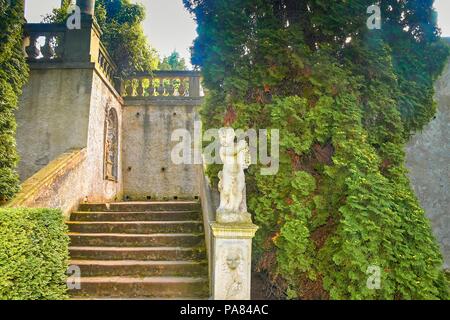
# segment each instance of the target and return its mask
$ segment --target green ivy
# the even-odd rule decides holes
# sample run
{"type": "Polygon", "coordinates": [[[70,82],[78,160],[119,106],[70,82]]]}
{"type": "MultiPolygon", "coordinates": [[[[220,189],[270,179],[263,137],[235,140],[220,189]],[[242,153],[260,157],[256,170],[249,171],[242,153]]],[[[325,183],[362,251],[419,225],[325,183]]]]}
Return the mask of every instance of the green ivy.
{"type": "MultiPolygon", "coordinates": [[[[197,17],[198,35],[193,48],[193,63],[201,67],[209,94],[202,112],[205,129],[223,127],[225,117],[233,112],[237,115],[232,127],[244,129],[280,129],[280,170],[276,176],[261,176],[260,165],[250,167],[247,177],[249,209],[259,227],[254,247],[257,270],[266,272],[271,286],[278,286],[284,297],[306,299],[448,299],[448,290],[442,268],[442,258],[429,223],[412,190],[406,174],[404,147],[409,136],[429,122],[435,113],[433,81],[441,74],[450,50],[439,38],[439,32],[433,19],[432,1],[406,1],[388,0],[380,2],[383,21],[382,30],[368,30],[366,9],[374,2],[367,0],[343,1],[297,0],[185,0],[185,6],[197,17]],[[381,270],[381,286],[379,290],[370,289],[367,283],[371,265],[381,270]]],[[[208,173],[214,183],[221,166],[209,166],[208,173]]]]}
{"type": "Polygon", "coordinates": [[[7,0],[0,0],[0,203],[11,199],[19,189],[19,179],[15,169],[19,159],[16,149],[15,137],[16,125],[14,111],[17,107],[22,87],[27,80],[28,74],[28,69],[22,49],[22,45],[24,1],[20,0],[12,1],[10,5],[7,0]]]}
{"type": "Polygon", "coordinates": [[[68,265],[68,242],[67,230],[61,210],[47,209],[22,209],[0,209],[0,300],[58,300],[67,298],[66,272],[68,265]]]}

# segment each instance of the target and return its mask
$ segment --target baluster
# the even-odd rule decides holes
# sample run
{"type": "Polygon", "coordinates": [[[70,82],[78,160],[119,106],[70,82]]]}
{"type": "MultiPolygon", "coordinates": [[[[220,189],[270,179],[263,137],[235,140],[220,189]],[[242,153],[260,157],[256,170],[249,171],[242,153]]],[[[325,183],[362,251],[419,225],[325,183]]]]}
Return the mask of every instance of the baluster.
{"type": "Polygon", "coordinates": [[[100,51],[98,58],[98,62],[101,70],[102,69],[103,71],[103,61],[104,59],[102,53],[100,51]]]}
{"type": "Polygon", "coordinates": [[[109,75],[111,71],[111,69],[110,65],[105,62],[105,67],[104,72],[107,78],[109,78],[109,75]]]}
{"type": "Polygon", "coordinates": [[[37,59],[40,55],[40,51],[37,45],[38,36],[36,34],[32,34],[30,37],[30,44],[25,50],[29,59],[37,59]]]}
{"type": "Polygon", "coordinates": [[[168,87],[167,88],[167,92],[169,96],[174,96],[175,91],[174,82],[176,80],[172,79],[169,79],[168,87]]]}
{"type": "Polygon", "coordinates": [[[143,96],[144,92],[143,83],[143,79],[138,79],[137,95],[141,97],[143,96]]]}
{"type": "Polygon", "coordinates": [[[49,60],[53,58],[55,54],[55,52],[51,44],[51,39],[54,37],[50,34],[45,36],[45,43],[43,47],[41,48],[41,52],[43,56],[43,58],[49,60]]]}
{"type": "Polygon", "coordinates": [[[64,53],[63,42],[63,37],[60,33],[59,35],[55,36],[55,54],[56,54],[55,58],[62,58],[64,53]]]}
{"type": "Polygon", "coordinates": [[[147,91],[150,97],[156,96],[155,95],[154,79],[152,78],[150,78],[149,81],[149,88],[148,86],[147,91]]]}
{"type": "Polygon", "coordinates": [[[132,97],[133,95],[133,81],[134,80],[130,79],[127,84],[126,89],[126,93],[128,97],[132,97]]]}
{"type": "Polygon", "coordinates": [[[157,90],[159,96],[163,96],[165,92],[164,84],[164,80],[163,78],[159,78],[159,86],[157,90]]]}
{"type": "Polygon", "coordinates": [[[105,74],[107,73],[108,65],[105,57],[103,56],[101,68],[105,74]]]}
{"type": "Polygon", "coordinates": [[[185,82],[185,78],[180,78],[180,85],[178,89],[179,96],[185,96],[186,91],[185,82]]]}

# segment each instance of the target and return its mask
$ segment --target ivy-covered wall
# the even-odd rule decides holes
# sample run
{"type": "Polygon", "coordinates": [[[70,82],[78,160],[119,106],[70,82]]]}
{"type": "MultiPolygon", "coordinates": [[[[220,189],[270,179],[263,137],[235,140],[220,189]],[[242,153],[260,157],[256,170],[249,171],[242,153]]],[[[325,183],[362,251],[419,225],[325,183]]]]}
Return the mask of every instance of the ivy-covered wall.
{"type": "MultiPolygon", "coordinates": [[[[367,26],[367,8],[374,3],[370,0],[340,1],[300,0],[184,0],[185,4],[196,16],[199,34],[193,49],[193,63],[202,67],[209,96],[202,113],[206,129],[224,126],[224,118],[236,128],[280,129],[280,172],[275,176],[260,176],[260,165],[249,169],[248,182],[249,209],[260,227],[254,247],[257,273],[265,276],[266,284],[277,297],[308,299],[423,299],[448,298],[448,291],[442,268],[442,257],[428,220],[413,191],[406,173],[404,147],[410,135],[430,121],[435,113],[433,82],[441,72],[449,52],[448,47],[441,42],[434,18],[433,1],[380,1],[382,29],[370,31],[367,26]],[[368,284],[372,270],[379,270],[381,286],[376,290],[368,284]]],[[[220,166],[210,166],[209,173],[215,180],[220,166]]]]}
{"type": "Polygon", "coordinates": [[[24,0],[18,0],[8,1],[6,0],[0,0],[0,203],[12,198],[19,188],[19,179],[15,169],[18,162],[15,139],[16,124],[14,116],[14,110],[16,109],[23,84],[26,82],[28,71],[24,56],[22,49],[22,36],[23,32],[22,28],[24,21],[23,15],[24,11],[24,0]]]}

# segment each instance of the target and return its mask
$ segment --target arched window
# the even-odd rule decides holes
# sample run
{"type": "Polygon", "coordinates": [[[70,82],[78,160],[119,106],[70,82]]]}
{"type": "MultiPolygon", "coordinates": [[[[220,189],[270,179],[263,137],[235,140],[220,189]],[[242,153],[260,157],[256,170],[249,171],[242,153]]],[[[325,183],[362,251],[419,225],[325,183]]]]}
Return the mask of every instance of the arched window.
{"type": "Polygon", "coordinates": [[[105,124],[104,153],[104,175],[106,180],[115,181],[119,180],[118,179],[118,118],[116,110],[111,107],[107,112],[105,124]]]}

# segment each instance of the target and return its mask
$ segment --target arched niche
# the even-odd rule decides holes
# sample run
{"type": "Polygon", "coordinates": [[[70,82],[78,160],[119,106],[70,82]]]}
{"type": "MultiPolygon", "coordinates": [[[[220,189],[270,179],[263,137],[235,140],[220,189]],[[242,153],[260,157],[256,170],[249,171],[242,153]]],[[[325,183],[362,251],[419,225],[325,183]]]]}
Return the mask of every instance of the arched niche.
{"type": "Polygon", "coordinates": [[[119,156],[118,158],[119,148],[119,135],[118,120],[117,111],[113,108],[108,108],[106,113],[105,126],[104,149],[104,179],[117,182],[118,180],[118,164],[119,156]]]}

